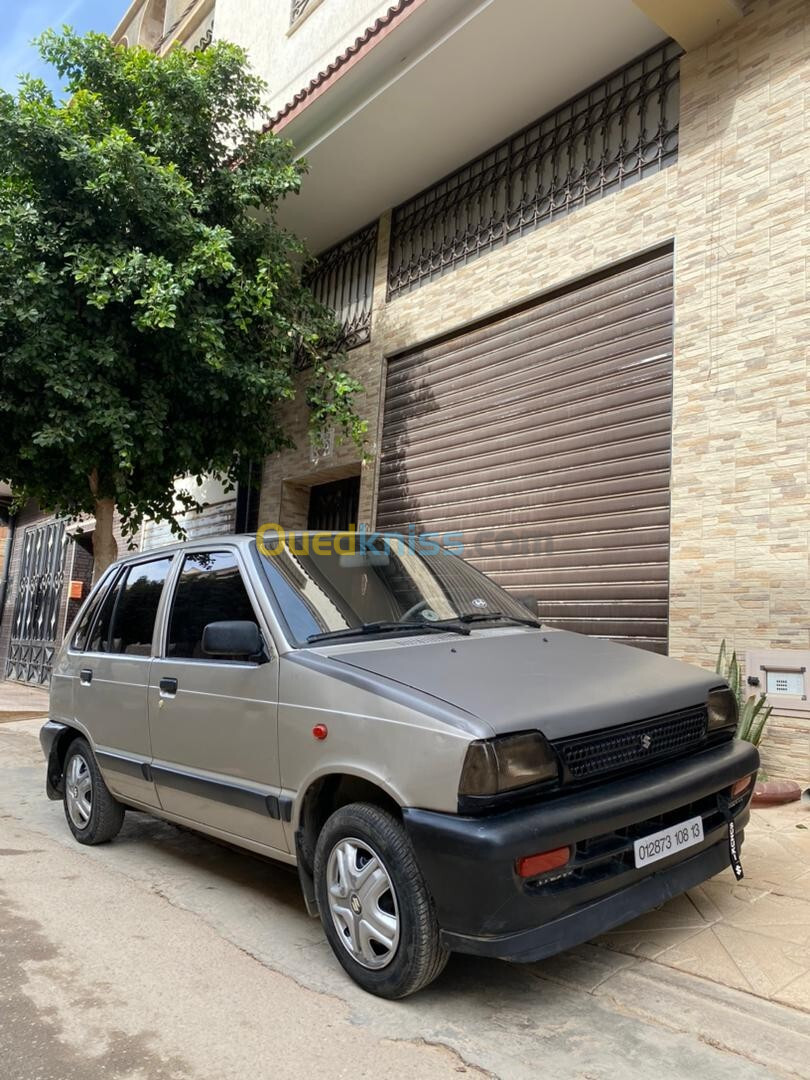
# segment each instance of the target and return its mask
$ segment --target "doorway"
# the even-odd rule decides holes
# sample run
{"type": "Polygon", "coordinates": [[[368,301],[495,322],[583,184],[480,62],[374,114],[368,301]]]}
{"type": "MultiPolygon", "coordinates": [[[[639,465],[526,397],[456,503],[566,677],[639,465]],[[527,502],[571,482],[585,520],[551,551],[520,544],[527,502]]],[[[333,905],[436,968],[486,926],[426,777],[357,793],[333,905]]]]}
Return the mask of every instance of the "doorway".
{"type": "Polygon", "coordinates": [[[317,531],[343,531],[357,524],[359,504],[360,476],[356,475],[343,479],[313,486],[310,490],[309,506],[307,520],[307,529],[317,531]]]}

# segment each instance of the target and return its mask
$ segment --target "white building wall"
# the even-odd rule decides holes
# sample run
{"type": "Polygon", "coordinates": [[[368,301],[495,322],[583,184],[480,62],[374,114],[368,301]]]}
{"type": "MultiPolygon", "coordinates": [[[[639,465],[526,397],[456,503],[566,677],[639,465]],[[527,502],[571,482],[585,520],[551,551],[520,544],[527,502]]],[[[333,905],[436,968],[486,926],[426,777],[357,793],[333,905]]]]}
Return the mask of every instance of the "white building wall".
{"type": "Polygon", "coordinates": [[[271,115],[283,107],[293,96],[360,36],[393,5],[394,0],[383,2],[368,0],[312,0],[294,25],[290,25],[291,2],[286,0],[216,0],[215,38],[229,40],[246,48],[255,71],[268,83],[270,90],[267,105],[271,115]]]}

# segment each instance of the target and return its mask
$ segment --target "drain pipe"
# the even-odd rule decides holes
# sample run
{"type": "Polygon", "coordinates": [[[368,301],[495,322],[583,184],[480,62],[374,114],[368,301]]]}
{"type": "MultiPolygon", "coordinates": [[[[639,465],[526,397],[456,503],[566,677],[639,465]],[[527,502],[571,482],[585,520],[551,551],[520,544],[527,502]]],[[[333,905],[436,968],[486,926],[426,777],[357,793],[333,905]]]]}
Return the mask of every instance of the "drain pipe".
{"type": "Polygon", "coordinates": [[[16,514],[8,514],[8,534],[5,541],[4,547],[2,567],[2,574],[0,577],[0,625],[2,625],[3,616],[6,598],[8,582],[10,573],[10,567],[16,523],[16,514]]]}

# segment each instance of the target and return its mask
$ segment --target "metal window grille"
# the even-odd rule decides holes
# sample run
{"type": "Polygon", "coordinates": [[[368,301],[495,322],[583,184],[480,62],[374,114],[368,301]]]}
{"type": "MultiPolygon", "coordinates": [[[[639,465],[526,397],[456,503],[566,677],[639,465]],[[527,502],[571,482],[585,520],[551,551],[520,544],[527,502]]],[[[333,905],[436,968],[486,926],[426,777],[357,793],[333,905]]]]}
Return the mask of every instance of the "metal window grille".
{"type": "Polygon", "coordinates": [[[57,644],[57,623],[64,580],[64,566],[67,535],[63,521],[26,528],[24,533],[18,592],[12,626],[9,653],[6,664],[5,677],[21,681],[44,684],[50,679],[54,651],[57,644]]]}
{"type": "Polygon", "coordinates": [[[317,299],[332,310],[343,327],[345,349],[352,349],[370,341],[374,276],[377,245],[377,222],[375,221],[321,254],[306,280],[317,299]]]}
{"type": "Polygon", "coordinates": [[[680,46],[671,41],[651,51],[393,210],[388,277],[389,300],[468,262],[487,251],[657,171],[676,160],[678,148],[680,46]]]}
{"type": "Polygon", "coordinates": [[[291,0],[290,19],[290,25],[292,25],[304,12],[313,0],[291,0]]]}

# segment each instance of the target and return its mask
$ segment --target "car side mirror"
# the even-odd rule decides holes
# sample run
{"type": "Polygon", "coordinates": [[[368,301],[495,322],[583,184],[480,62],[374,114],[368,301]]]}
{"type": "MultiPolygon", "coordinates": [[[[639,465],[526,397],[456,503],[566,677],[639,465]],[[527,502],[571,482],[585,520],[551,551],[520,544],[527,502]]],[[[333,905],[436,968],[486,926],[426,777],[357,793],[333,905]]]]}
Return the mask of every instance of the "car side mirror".
{"type": "Polygon", "coordinates": [[[215,657],[228,656],[232,657],[265,659],[264,643],[257,623],[250,621],[220,621],[207,624],[204,628],[202,638],[202,651],[205,655],[215,657]]]}

